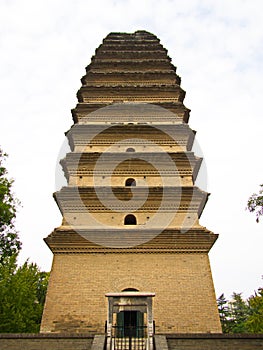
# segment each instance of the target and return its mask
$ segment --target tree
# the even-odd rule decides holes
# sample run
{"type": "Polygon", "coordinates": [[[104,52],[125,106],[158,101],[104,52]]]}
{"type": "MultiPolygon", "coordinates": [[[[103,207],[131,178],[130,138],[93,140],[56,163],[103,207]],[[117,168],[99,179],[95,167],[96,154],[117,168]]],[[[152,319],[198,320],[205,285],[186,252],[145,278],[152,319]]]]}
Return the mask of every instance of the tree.
{"type": "Polygon", "coordinates": [[[39,331],[47,286],[48,274],[40,271],[36,264],[30,263],[27,260],[22,266],[17,267],[15,254],[10,258],[8,263],[0,265],[0,332],[28,332],[33,333],[39,331]]]}
{"type": "Polygon", "coordinates": [[[232,299],[229,303],[230,310],[229,331],[231,333],[246,333],[247,329],[246,326],[246,322],[250,312],[249,307],[247,301],[244,301],[242,297],[241,293],[237,293],[233,292],[232,299]]]}
{"type": "Polygon", "coordinates": [[[230,303],[226,299],[223,292],[217,300],[218,310],[223,333],[229,333],[230,331],[230,312],[228,303],[230,303]]]}
{"type": "Polygon", "coordinates": [[[258,194],[255,193],[250,196],[248,200],[247,207],[247,209],[251,212],[255,212],[256,214],[256,221],[258,224],[260,216],[263,215],[263,184],[259,186],[262,188],[260,189],[258,194]]]}
{"type": "Polygon", "coordinates": [[[249,333],[263,333],[263,288],[259,288],[257,292],[254,293],[256,294],[252,296],[248,299],[248,303],[250,310],[250,314],[247,319],[246,322],[246,327],[249,333]]]}
{"type": "Polygon", "coordinates": [[[241,293],[233,293],[231,301],[226,300],[223,293],[217,300],[218,308],[223,333],[243,333],[247,332],[246,322],[250,313],[248,303],[242,299],[241,293]]]}
{"type": "Polygon", "coordinates": [[[223,333],[263,333],[263,288],[258,288],[257,292],[256,292],[246,300],[243,300],[241,293],[233,293],[231,301],[226,300],[223,293],[217,300],[218,308],[223,333]]]}
{"type": "Polygon", "coordinates": [[[16,217],[17,207],[19,202],[15,199],[12,192],[12,188],[13,180],[7,179],[7,171],[3,164],[7,156],[0,148],[0,263],[4,263],[6,258],[18,253],[21,248],[21,244],[14,226],[14,221],[16,217]]]}
{"type": "Polygon", "coordinates": [[[17,207],[19,202],[14,198],[12,191],[13,180],[7,179],[7,171],[3,164],[7,156],[0,148],[0,332],[38,332],[40,325],[45,298],[49,274],[41,271],[36,264],[27,261],[21,266],[17,266],[17,260],[18,254],[21,249],[21,243],[14,226],[14,221],[16,217],[17,207]]]}

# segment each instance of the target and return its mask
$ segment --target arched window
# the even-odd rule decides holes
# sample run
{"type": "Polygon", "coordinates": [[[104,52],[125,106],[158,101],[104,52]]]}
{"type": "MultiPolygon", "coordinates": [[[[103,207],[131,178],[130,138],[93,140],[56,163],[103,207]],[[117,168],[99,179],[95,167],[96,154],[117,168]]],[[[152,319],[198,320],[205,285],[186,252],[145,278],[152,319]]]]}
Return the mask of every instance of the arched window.
{"type": "Polygon", "coordinates": [[[126,288],[121,291],[123,292],[139,292],[139,290],[134,288],[126,288]]]}
{"type": "Polygon", "coordinates": [[[128,178],[127,180],[126,178],[125,185],[126,186],[136,186],[136,180],[132,178],[128,178]]]}
{"type": "Polygon", "coordinates": [[[124,220],[124,225],[136,225],[137,223],[136,217],[134,215],[130,214],[126,216],[124,220]]]}
{"type": "Polygon", "coordinates": [[[131,147],[129,148],[128,149],[127,147],[126,152],[135,152],[135,149],[131,147]]]}

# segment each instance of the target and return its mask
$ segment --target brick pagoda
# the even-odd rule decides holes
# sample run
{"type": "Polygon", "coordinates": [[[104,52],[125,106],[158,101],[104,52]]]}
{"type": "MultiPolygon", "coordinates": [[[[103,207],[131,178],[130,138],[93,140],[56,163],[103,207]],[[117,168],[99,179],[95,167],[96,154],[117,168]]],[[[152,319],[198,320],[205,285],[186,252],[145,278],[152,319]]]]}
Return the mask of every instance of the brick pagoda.
{"type": "Polygon", "coordinates": [[[61,162],[68,184],[54,195],[63,217],[62,225],[55,229],[45,240],[54,255],[51,273],[40,332],[104,332],[106,320],[110,325],[148,326],[151,333],[153,319],[156,333],[221,333],[221,328],[217,308],[208,254],[218,236],[200,225],[199,219],[209,195],[194,185],[201,161],[191,150],[195,134],[188,125],[189,111],[183,104],[185,93],[180,86],[180,79],[167,53],[156,36],[145,31],[138,31],[132,34],[120,33],[110,33],[98,48],[86,70],[86,75],[81,79],[82,85],[77,94],[78,104],[72,112],[74,124],[67,134],[71,150],[61,162]]]}

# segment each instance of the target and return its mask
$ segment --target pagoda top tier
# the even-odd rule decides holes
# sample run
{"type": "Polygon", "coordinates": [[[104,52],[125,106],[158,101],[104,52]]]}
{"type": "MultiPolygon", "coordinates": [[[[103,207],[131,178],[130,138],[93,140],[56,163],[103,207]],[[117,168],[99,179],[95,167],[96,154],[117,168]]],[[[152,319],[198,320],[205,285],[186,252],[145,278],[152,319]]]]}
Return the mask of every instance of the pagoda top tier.
{"type": "Polygon", "coordinates": [[[140,42],[144,41],[155,42],[159,43],[161,41],[155,35],[151,33],[144,30],[138,30],[133,33],[117,32],[113,32],[109,33],[105,39],[102,41],[104,42],[120,40],[131,41],[136,41],[140,42]]]}
{"type": "MultiPolygon", "coordinates": [[[[150,33],[143,31],[138,31],[132,34],[122,33],[111,33],[104,39],[102,44],[96,49],[95,54],[92,58],[92,64],[87,67],[87,71],[92,70],[97,71],[101,65],[101,69],[109,71],[111,69],[118,72],[122,70],[127,72],[128,67],[132,63],[136,69],[136,71],[147,71],[149,72],[158,70],[161,71],[173,71],[173,68],[170,63],[171,59],[167,55],[167,51],[160,43],[156,36],[150,33]],[[111,63],[115,66],[122,64],[117,70],[107,65],[111,63]]],[[[128,72],[132,72],[132,66],[128,72]]]]}
{"type": "Polygon", "coordinates": [[[86,68],[86,74],[81,78],[82,85],[77,93],[78,103],[76,107],[73,111],[73,119],[75,123],[81,122],[83,124],[87,123],[91,112],[106,106],[117,104],[119,109],[124,109],[118,104],[152,104],[163,107],[173,113],[174,120],[188,123],[189,111],[183,104],[185,92],[180,86],[181,80],[176,71],[176,67],[171,63],[171,59],[168,55],[166,50],[155,35],[143,30],[140,30],[133,33],[110,33],[103,41],[95,51],[95,55],[92,57],[91,62],[86,68]]]}

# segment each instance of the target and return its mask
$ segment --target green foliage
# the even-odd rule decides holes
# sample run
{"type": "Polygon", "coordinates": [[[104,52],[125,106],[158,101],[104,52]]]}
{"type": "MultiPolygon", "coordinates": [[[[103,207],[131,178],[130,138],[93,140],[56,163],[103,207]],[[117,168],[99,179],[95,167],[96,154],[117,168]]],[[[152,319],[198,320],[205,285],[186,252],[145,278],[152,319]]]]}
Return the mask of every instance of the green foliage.
{"type": "Polygon", "coordinates": [[[12,192],[12,188],[13,180],[9,180],[7,177],[7,171],[3,164],[7,156],[0,148],[0,263],[4,263],[5,259],[12,256],[13,254],[17,254],[21,248],[21,243],[19,239],[16,231],[14,227],[14,219],[16,218],[16,214],[18,202],[14,197],[12,192]]]}
{"type": "Polygon", "coordinates": [[[248,318],[247,317],[246,325],[248,332],[253,333],[263,333],[263,288],[259,288],[255,295],[250,297],[248,300],[248,304],[250,309],[250,314],[248,318]]]}
{"type": "Polygon", "coordinates": [[[259,186],[262,188],[260,189],[258,194],[255,194],[255,193],[249,197],[247,205],[247,209],[251,212],[255,212],[256,214],[256,222],[259,222],[259,219],[262,214],[263,216],[263,184],[259,186]]]}
{"type": "Polygon", "coordinates": [[[17,266],[17,257],[22,245],[14,226],[18,202],[14,197],[12,193],[12,188],[13,180],[7,179],[7,171],[3,164],[6,156],[0,148],[0,332],[38,332],[40,325],[45,298],[49,274],[45,272],[41,272],[36,264],[30,263],[27,261],[21,266],[17,266]]]}
{"type": "Polygon", "coordinates": [[[230,303],[229,301],[230,309],[230,323],[229,332],[232,333],[245,333],[247,332],[246,325],[246,321],[248,317],[249,313],[249,308],[247,304],[247,302],[242,299],[241,293],[233,293],[232,297],[233,299],[230,303]]]}
{"type": "Polygon", "coordinates": [[[259,288],[257,292],[246,300],[243,300],[241,293],[233,293],[231,301],[226,300],[223,294],[217,299],[219,314],[222,327],[223,333],[263,333],[263,289],[259,288]]]}
{"type": "Polygon", "coordinates": [[[221,294],[219,298],[217,300],[219,315],[223,333],[228,333],[230,332],[229,325],[230,312],[228,302],[225,297],[224,294],[221,294]]]}
{"type": "Polygon", "coordinates": [[[8,263],[0,265],[0,332],[38,332],[41,320],[47,286],[48,274],[40,271],[36,264],[26,262],[21,266],[17,268],[15,255],[10,258],[8,263]]]}

